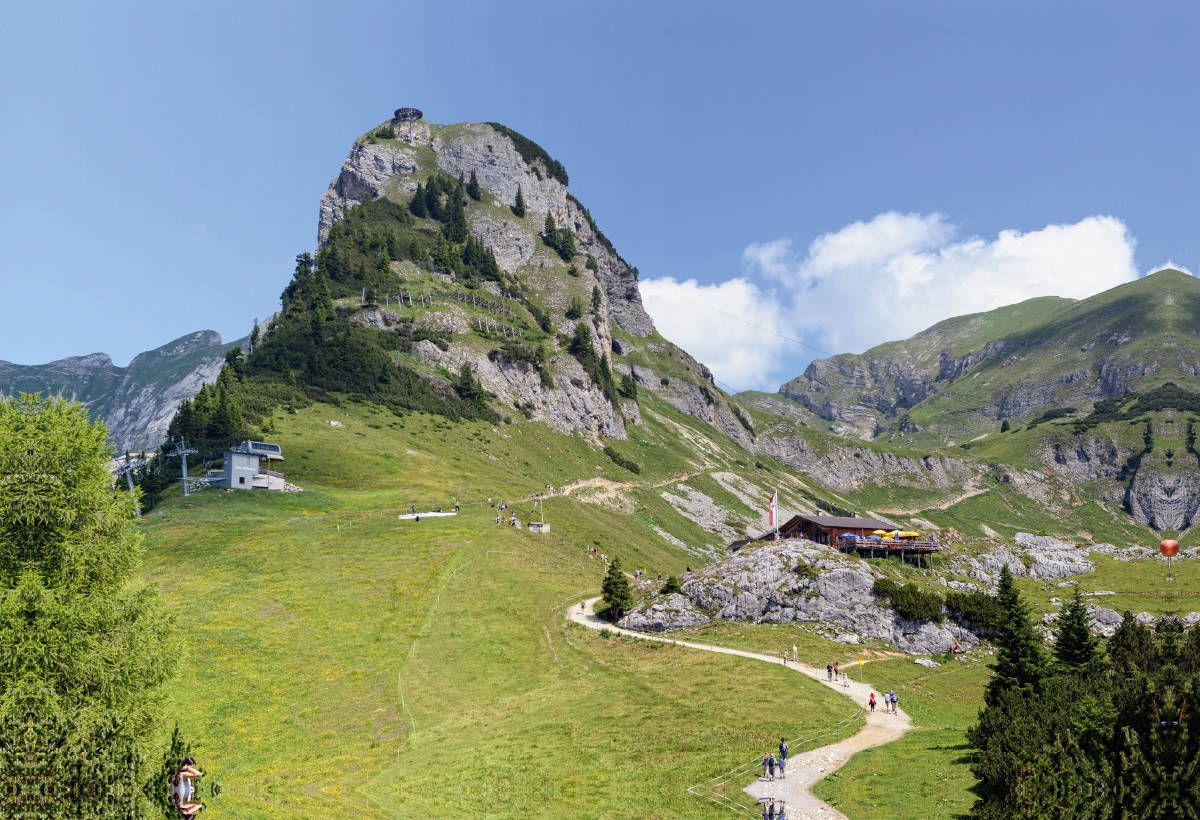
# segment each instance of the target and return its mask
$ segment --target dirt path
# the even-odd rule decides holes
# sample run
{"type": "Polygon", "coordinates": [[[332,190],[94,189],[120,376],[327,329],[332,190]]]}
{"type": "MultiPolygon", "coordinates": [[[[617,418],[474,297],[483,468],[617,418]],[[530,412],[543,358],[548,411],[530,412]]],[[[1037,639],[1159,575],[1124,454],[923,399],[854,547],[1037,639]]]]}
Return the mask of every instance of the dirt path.
{"type": "MultiPolygon", "coordinates": [[[[792,820],[811,820],[847,817],[811,793],[812,785],[843,765],[855,752],[887,743],[899,738],[912,727],[911,719],[902,709],[895,715],[882,712],[882,700],[877,696],[880,706],[876,712],[867,714],[866,725],[853,736],[842,741],[797,755],[789,760],[788,777],[772,781],[761,777],[744,790],[760,802],[773,799],[786,802],[788,817],[792,820]]],[[[570,620],[592,629],[609,629],[617,633],[648,640],[663,641],[695,649],[743,657],[777,665],[781,664],[781,657],[711,645],[674,640],[615,627],[595,615],[594,608],[600,597],[585,601],[583,610],[577,605],[569,607],[570,620]]],[[[859,706],[866,704],[873,688],[866,684],[851,680],[848,687],[840,683],[829,683],[825,670],[798,663],[787,663],[787,669],[806,675],[852,700],[859,706]]],[[[766,737],[758,754],[773,750],[777,741],[766,737]]]]}

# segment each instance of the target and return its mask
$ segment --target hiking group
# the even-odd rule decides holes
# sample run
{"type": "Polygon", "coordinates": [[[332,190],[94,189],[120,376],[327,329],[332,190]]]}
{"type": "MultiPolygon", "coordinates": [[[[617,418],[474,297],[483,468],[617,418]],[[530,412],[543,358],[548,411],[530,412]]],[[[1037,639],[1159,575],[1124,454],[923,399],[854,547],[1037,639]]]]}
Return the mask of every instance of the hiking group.
{"type": "MultiPolygon", "coordinates": [[[[898,697],[893,690],[883,695],[884,711],[887,713],[897,714],[898,697]]],[[[876,696],[874,692],[871,692],[868,703],[868,705],[873,714],[876,707],[876,696]]]]}
{"type": "Polygon", "coordinates": [[[838,662],[827,663],[827,678],[829,682],[840,682],[847,689],[850,685],[848,673],[841,670],[838,662]]]}
{"type": "MultiPolygon", "coordinates": [[[[789,752],[789,747],[785,738],[781,738],[776,752],[766,752],[763,757],[763,780],[771,782],[775,781],[777,774],[780,779],[785,778],[789,752]]],[[[781,801],[777,802],[771,798],[763,802],[763,820],[786,820],[786,812],[785,803],[781,801]]]]}

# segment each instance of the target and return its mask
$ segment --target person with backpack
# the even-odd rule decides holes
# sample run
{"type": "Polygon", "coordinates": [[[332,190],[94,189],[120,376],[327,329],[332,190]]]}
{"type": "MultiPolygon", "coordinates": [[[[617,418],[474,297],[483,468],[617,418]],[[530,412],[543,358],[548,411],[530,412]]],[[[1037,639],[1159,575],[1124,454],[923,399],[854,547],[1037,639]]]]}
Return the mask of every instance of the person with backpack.
{"type": "Polygon", "coordinates": [[[763,779],[766,780],[768,775],[768,761],[770,756],[769,753],[764,753],[762,762],[763,770],[763,779]]]}
{"type": "Polygon", "coordinates": [[[876,703],[875,693],[871,692],[869,700],[869,707],[872,713],[875,711],[876,703]]]}
{"type": "Polygon", "coordinates": [[[892,710],[893,714],[896,714],[898,711],[898,697],[893,690],[891,694],[892,710]]]}
{"type": "Polygon", "coordinates": [[[832,682],[833,678],[833,663],[827,663],[827,677],[828,681],[832,682]]]}
{"type": "Polygon", "coordinates": [[[885,699],[888,704],[889,709],[893,714],[895,710],[896,697],[893,690],[886,695],[885,699]]]}
{"type": "Polygon", "coordinates": [[[781,738],[779,745],[780,758],[786,760],[788,756],[789,752],[789,746],[785,739],[786,738],[781,738]]]}
{"type": "Polygon", "coordinates": [[[780,779],[785,779],[786,775],[786,765],[787,761],[786,757],[782,756],[778,758],[777,765],[780,779]]]}
{"type": "Polygon", "coordinates": [[[775,772],[777,764],[777,761],[773,754],[770,754],[768,761],[768,765],[770,777],[770,781],[773,782],[775,781],[775,772]]]}

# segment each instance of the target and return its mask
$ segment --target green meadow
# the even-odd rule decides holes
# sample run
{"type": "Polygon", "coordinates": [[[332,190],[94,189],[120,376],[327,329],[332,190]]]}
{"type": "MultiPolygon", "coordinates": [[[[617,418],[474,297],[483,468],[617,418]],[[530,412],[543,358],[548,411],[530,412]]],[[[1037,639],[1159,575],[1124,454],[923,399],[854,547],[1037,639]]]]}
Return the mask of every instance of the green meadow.
{"type": "MultiPolygon", "coordinates": [[[[645,458],[642,477],[625,473],[580,437],[536,435],[534,425],[451,424],[419,413],[399,418],[371,406],[315,406],[276,417],[272,439],[283,444],[287,478],[307,488],[301,494],[200,491],[187,499],[175,494],[143,519],[147,578],[159,586],[189,647],[184,669],[169,691],[169,709],[223,790],[206,815],[216,818],[443,816],[460,811],[478,817],[711,817],[718,810],[685,788],[740,764],[776,739],[818,731],[853,711],[853,704],[796,674],[758,662],[600,634],[565,622],[563,608],[597,593],[604,567],[589,546],[652,572],[676,573],[701,562],[661,537],[639,520],[678,515],[652,491],[674,467],[672,453],[645,458]],[[583,474],[631,483],[639,514],[559,496],[546,503],[549,535],[498,525],[487,498],[515,500],[583,474]],[[458,517],[401,521],[395,516],[411,504],[449,509],[457,498],[463,505],[458,517]]],[[[529,500],[511,508],[528,521],[529,500]]]]}

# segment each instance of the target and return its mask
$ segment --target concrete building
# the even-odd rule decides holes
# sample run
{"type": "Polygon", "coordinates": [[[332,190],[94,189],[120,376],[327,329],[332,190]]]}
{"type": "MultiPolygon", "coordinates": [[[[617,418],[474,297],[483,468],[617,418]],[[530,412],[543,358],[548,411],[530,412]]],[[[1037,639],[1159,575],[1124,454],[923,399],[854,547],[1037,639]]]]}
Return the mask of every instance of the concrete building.
{"type": "Polygon", "coordinates": [[[284,473],[271,469],[272,461],[283,462],[280,445],[261,442],[245,441],[236,447],[225,451],[224,456],[224,468],[221,474],[210,478],[210,482],[212,486],[236,489],[262,489],[282,491],[284,487],[284,473]],[[262,461],[265,457],[268,467],[262,468],[262,461]]]}

